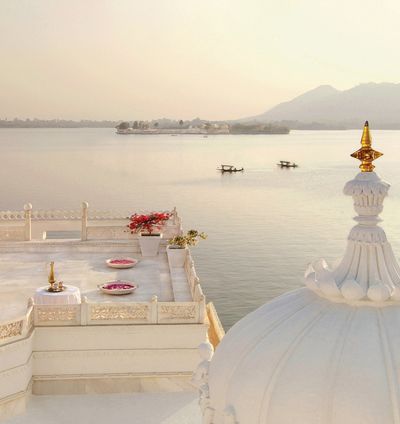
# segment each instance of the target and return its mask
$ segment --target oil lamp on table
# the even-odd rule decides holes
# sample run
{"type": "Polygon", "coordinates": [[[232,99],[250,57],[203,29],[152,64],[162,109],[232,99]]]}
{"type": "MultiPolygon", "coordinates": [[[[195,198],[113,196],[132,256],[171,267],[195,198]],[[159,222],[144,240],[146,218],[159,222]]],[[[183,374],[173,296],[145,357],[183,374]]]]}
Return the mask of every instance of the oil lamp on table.
{"type": "Polygon", "coordinates": [[[48,281],[50,286],[47,289],[48,292],[55,292],[53,293],[61,292],[65,290],[65,286],[64,286],[62,281],[57,282],[55,278],[54,267],[54,262],[53,260],[50,264],[50,272],[48,277],[48,281]]]}

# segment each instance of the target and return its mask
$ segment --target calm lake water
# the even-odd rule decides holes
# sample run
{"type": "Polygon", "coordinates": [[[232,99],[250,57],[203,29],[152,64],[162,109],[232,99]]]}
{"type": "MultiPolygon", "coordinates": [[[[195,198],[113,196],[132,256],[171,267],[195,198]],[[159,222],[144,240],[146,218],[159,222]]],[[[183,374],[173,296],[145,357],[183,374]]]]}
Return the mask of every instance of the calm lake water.
{"type": "MultiPolygon", "coordinates": [[[[20,209],[29,200],[35,208],[77,209],[84,199],[95,209],[172,209],[175,205],[183,218],[185,229],[195,228],[205,232],[210,236],[193,250],[197,270],[208,299],[214,302],[226,329],[246,314],[281,293],[302,286],[304,269],[309,262],[322,256],[332,262],[344,252],[347,234],[353,223],[352,200],[341,193],[344,183],[358,173],[358,162],[348,156],[358,148],[362,130],[360,125],[360,131],[294,131],[289,135],[275,135],[185,136],[118,136],[110,129],[0,129],[1,166],[0,170],[1,186],[0,209],[20,209]],[[215,170],[221,162],[245,167],[245,173],[222,175],[215,170]],[[275,164],[281,159],[297,161],[301,166],[296,169],[280,169],[275,164]]],[[[386,154],[376,162],[376,171],[393,185],[382,216],[385,220],[383,225],[396,252],[400,252],[400,223],[398,219],[400,208],[400,131],[372,131],[375,148],[386,154]]]]}

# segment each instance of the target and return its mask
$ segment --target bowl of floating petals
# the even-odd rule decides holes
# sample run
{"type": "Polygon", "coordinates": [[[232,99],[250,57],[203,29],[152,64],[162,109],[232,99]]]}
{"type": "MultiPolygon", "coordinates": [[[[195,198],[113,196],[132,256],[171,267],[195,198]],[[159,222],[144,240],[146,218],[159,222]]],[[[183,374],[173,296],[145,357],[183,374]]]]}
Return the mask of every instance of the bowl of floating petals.
{"type": "Polygon", "coordinates": [[[131,268],[135,266],[139,261],[136,259],[127,257],[125,258],[120,257],[122,258],[111,258],[106,260],[106,265],[112,268],[123,269],[131,268]]]}
{"type": "Polygon", "coordinates": [[[111,281],[104,284],[98,286],[101,291],[107,294],[116,295],[122,295],[131,293],[136,290],[138,286],[134,283],[133,282],[118,280],[114,280],[116,281],[111,281]]]}

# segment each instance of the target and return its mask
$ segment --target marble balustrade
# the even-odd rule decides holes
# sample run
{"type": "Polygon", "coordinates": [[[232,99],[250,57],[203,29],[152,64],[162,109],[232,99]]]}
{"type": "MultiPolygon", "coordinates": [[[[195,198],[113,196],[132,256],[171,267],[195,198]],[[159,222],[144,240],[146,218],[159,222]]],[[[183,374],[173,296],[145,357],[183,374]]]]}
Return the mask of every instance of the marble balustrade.
{"type": "MultiPolygon", "coordinates": [[[[34,210],[31,204],[26,204],[23,211],[0,211],[0,241],[29,241],[33,239],[37,240],[45,238],[46,231],[69,231],[80,232],[82,241],[93,240],[133,239],[138,236],[130,234],[126,227],[129,217],[133,211],[109,211],[91,210],[87,202],[83,202],[80,210],[34,210]]],[[[165,238],[170,238],[182,232],[182,223],[175,207],[171,212],[171,218],[166,224],[163,231],[165,238]]],[[[140,213],[145,213],[149,211],[137,211],[140,213]]]]}
{"type": "Polygon", "coordinates": [[[0,323],[0,420],[24,411],[30,394],[39,394],[134,391],[153,390],[165,390],[169,391],[190,389],[190,377],[198,362],[197,346],[207,338],[208,326],[204,296],[197,290],[197,302],[158,302],[156,298],[149,302],[87,302],[85,297],[81,305],[34,305],[30,301],[25,315],[0,323]]]}

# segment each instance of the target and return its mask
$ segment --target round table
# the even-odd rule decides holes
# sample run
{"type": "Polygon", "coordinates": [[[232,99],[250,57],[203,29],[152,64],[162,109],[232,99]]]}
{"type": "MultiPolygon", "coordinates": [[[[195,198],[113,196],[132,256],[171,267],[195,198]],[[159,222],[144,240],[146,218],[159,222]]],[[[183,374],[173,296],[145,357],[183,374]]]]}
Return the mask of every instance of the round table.
{"type": "Polygon", "coordinates": [[[73,304],[81,304],[81,297],[80,290],[78,287],[67,285],[64,291],[60,292],[51,292],[47,291],[48,286],[41,287],[36,290],[34,298],[34,303],[38,305],[50,305],[73,304]]]}

